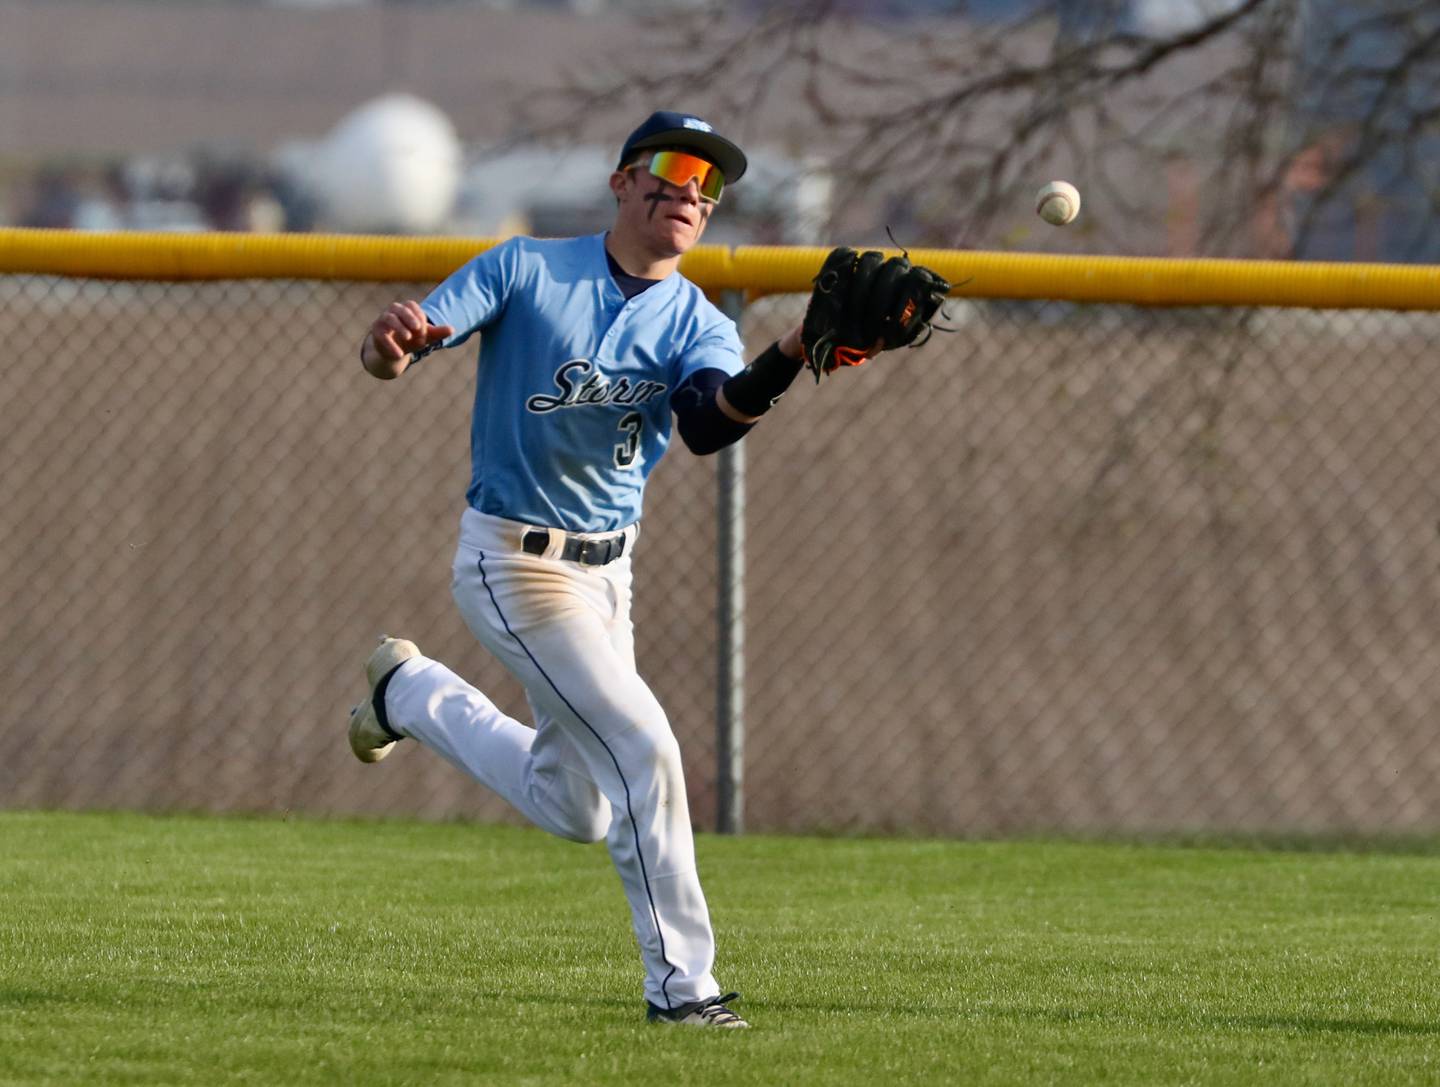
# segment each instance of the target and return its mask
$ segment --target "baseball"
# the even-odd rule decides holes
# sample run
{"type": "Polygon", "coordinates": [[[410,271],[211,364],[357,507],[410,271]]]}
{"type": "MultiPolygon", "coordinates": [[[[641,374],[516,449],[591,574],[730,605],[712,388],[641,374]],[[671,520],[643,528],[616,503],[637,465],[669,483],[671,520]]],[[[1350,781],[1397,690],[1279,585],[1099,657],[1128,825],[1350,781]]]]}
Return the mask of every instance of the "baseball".
{"type": "Polygon", "coordinates": [[[1056,180],[1048,183],[1040,189],[1037,195],[1036,209],[1041,218],[1053,225],[1064,225],[1072,222],[1078,215],[1081,204],[1081,198],[1077,189],[1067,181],[1056,180]]]}

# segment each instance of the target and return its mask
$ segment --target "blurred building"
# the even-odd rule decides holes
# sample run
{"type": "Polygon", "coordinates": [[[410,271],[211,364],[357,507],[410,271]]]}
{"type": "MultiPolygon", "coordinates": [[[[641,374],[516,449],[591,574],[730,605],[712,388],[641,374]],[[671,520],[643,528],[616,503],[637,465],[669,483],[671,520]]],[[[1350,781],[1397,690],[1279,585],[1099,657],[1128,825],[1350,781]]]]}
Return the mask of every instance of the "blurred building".
{"type": "MultiPolygon", "coordinates": [[[[0,0],[0,144],[8,150],[8,195],[0,203],[0,222],[124,229],[254,229],[493,233],[520,230],[557,234],[609,223],[606,181],[616,149],[643,114],[627,104],[566,119],[546,95],[577,73],[633,47],[635,28],[629,21],[577,17],[572,4],[310,2],[207,4],[74,0],[0,0]],[[525,138],[539,126],[539,142],[525,138]]],[[[803,148],[811,134],[798,107],[743,119],[713,118],[752,151],[752,174],[726,195],[727,211],[708,236],[713,241],[814,241],[828,200],[828,181],[788,161],[784,147],[803,148]]],[[[654,105],[706,112],[702,93],[654,105]]]]}
{"type": "Polygon", "coordinates": [[[1311,259],[1440,262],[1440,232],[1435,223],[1440,205],[1440,128],[1435,124],[1436,104],[1440,99],[1440,50],[1432,46],[1440,37],[1440,5],[1429,4],[1381,19],[1372,6],[1342,0],[1308,0],[1298,34],[1301,46],[1293,120],[1307,147],[1293,172],[1293,227],[1301,233],[1298,255],[1311,259]],[[1338,185],[1338,198],[1320,202],[1316,195],[1338,185]],[[1405,66],[1406,79],[1391,79],[1398,66],[1405,66]],[[1432,44],[1428,54],[1416,47],[1427,38],[1432,44]],[[1361,143],[1384,137],[1368,149],[1361,143]]]}

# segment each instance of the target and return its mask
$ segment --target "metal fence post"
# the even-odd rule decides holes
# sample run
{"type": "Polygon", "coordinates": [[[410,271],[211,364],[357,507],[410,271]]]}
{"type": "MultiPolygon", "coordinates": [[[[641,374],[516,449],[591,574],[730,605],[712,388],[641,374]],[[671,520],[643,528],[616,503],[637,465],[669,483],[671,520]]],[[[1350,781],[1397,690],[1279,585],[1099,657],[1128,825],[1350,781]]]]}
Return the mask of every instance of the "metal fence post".
{"type": "MultiPolygon", "coordinates": [[[[718,453],[717,539],[718,561],[717,636],[717,831],[723,834],[743,833],[744,679],[744,630],[745,462],[744,441],[729,445],[718,453]]],[[[744,292],[730,289],[722,294],[721,309],[740,326],[744,309],[744,292]]]]}

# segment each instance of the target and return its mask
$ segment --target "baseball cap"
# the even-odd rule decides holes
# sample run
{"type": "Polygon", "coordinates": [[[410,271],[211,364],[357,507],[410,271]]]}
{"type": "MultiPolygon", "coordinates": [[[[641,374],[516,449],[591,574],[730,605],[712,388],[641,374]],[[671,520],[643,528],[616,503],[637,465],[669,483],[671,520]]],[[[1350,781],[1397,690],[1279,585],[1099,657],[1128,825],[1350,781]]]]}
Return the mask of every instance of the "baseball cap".
{"type": "Polygon", "coordinates": [[[746,156],[737,145],[716,133],[709,123],[694,115],[671,111],[655,111],[625,141],[619,161],[622,165],[637,151],[656,147],[679,148],[693,151],[717,165],[728,182],[734,182],[744,174],[747,166],[746,156]]]}

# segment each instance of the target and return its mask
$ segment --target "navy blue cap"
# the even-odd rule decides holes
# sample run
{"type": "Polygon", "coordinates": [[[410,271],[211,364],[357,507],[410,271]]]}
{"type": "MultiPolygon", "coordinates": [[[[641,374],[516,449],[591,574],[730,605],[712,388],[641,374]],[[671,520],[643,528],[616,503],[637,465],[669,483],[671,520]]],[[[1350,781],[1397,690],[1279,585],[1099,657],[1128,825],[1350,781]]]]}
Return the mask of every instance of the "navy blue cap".
{"type": "Polygon", "coordinates": [[[627,139],[620,155],[621,166],[637,151],[656,147],[677,148],[694,151],[719,167],[727,183],[735,183],[744,173],[748,164],[745,155],[737,145],[717,134],[709,123],[694,115],[670,111],[657,111],[644,121],[627,139]]]}

